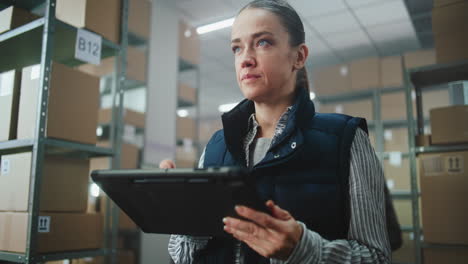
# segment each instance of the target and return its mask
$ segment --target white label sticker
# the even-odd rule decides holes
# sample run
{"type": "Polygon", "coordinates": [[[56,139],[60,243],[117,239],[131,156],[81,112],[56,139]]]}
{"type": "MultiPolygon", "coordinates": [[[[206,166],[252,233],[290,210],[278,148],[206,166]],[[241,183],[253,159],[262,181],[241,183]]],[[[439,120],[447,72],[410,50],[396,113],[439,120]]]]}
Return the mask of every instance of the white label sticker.
{"type": "Polygon", "coordinates": [[[340,72],[341,76],[347,76],[348,74],[348,68],[347,66],[344,66],[340,67],[340,72]]]}
{"type": "Polygon", "coordinates": [[[449,156],[445,158],[445,168],[447,169],[447,173],[450,174],[460,174],[464,172],[464,161],[463,156],[449,156]]]}
{"type": "Polygon", "coordinates": [[[0,96],[7,96],[12,94],[13,92],[14,83],[15,71],[14,70],[0,74],[0,96]]]}
{"type": "Polygon", "coordinates": [[[51,218],[50,216],[39,216],[38,231],[40,233],[48,233],[50,232],[50,228],[51,218]]]}
{"type": "Polygon", "coordinates": [[[395,181],[392,179],[387,179],[386,184],[387,182],[387,186],[389,190],[393,190],[395,186],[395,181]]]}
{"type": "Polygon", "coordinates": [[[385,130],[384,133],[384,137],[385,141],[391,141],[393,138],[393,134],[391,130],[385,130]]]}
{"type": "Polygon", "coordinates": [[[4,176],[9,174],[10,170],[10,160],[8,159],[2,159],[1,164],[1,175],[4,176]]]}
{"type": "Polygon", "coordinates": [[[83,29],[78,29],[77,33],[75,49],[75,58],[87,62],[97,65],[101,64],[100,63],[101,57],[101,53],[102,37],[96,34],[83,29]]]}
{"type": "Polygon", "coordinates": [[[134,126],[128,125],[124,125],[124,129],[123,136],[124,141],[129,142],[133,142],[135,139],[136,132],[136,128],[134,126]]]}
{"type": "Polygon", "coordinates": [[[390,152],[389,155],[389,161],[390,165],[392,165],[396,167],[401,167],[402,163],[402,153],[400,152],[390,152]]]}
{"type": "Polygon", "coordinates": [[[337,113],[342,114],[343,112],[343,105],[336,105],[335,109],[335,113],[337,113]]]}
{"type": "Polygon", "coordinates": [[[38,79],[40,76],[40,65],[36,65],[31,67],[30,79],[33,80],[38,79]]]}

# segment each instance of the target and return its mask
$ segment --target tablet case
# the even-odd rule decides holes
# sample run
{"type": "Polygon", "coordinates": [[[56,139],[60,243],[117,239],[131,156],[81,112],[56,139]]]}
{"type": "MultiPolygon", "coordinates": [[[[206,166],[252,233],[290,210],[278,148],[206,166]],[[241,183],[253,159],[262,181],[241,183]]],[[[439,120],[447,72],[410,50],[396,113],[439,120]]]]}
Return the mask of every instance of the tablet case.
{"type": "Polygon", "coordinates": [[[261,211],[268,212],[264,202],[257,195],[254,179],[249,178],[247,169],[226,167],[218,168],[196,169],[163,169],[141,170],[99,170],[91,172],[92,178],[113,201],[146,233],[177,234],[200,236],[211,236],[228,235],[224,232],[222,219],[227,216],[239,217],[234,210],[234,205],[244,205],[261,211]]]}

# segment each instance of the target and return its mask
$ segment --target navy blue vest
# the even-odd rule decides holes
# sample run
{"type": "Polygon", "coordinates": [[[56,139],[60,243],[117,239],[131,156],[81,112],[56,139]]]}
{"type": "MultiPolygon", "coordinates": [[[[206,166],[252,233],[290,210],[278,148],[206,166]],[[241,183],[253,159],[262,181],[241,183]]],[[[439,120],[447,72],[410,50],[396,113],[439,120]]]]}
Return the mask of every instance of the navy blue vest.
{"type": "MultiPolygon", "coordinates": [[[[284,132],[273,142],[264,159],[251,169],[251,176],[255,179],[260,196],[265,200],[271,199],[282,208],[290,212],[295,219],[303,222],[308,228],[317,232],[323,237],[330,240],[346,238],[348,231],[350,215],[349,194],[349,183],[350,149],[357,128],[360,127],[367,132],[367,126],[364,119],[338,114],[326,114],[316,113],[313,103],[305,91],[299,91],[289,117],[284,132]]],[[[206,146],[204,167],[221,166],[237,166],[246,167],[245,154],[243,140],[247,133],[248,119],[254,111],[254,103],[245,99],[235,108],[222,116],[224,130],[217,131],[206,146]]],[[[234,239],[218,238],[214,237],[208,244],[207,248],[199,252],[196,257],[196,263],[232,263],[234,239]]],[[[247,255],[247,263],[269,263],[267,259],[263,258],[245,245],[242,245],[247,255]]]]}

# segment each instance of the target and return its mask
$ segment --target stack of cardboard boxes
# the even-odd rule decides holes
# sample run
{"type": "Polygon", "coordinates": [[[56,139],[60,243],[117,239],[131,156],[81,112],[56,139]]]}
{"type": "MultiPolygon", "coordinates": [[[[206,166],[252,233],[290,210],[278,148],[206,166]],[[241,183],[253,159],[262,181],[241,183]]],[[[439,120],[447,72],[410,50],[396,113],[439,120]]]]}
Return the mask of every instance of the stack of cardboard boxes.
{"type": "MultiPolygon", "coordinates": [[[[57,155],[46,155],[42,164],[42,174],[39,192],[39,222],[31,223],[38,226],[38,252],[43,253],[101,248],[103,233],[101,215],[86,213],[88,189],[89,160],[61,157],[57,155]]],[[[47,116],[44,133],[46,137],[87,144],[96,144],[96,134],[99,80],[94,77],[57,63],[52,63],[51,68],[47,116]]],[[[27,236],[30,205],[31,171],[34,160],[31,151],[1,156],[0,197],[0,233],[4,239],[0,239],[0,251],[25,252],[27,236]]],[[[15,71],[0,75],[2,80],[0,100],[5,103],[0,104],[1,112],[8,113],[0,125],[2,140],[23,139],[33,139],[36,129],[38,91],[41,87],[39,80],[40,68],[37,64],[23,68],[21,72],[15,71]]]]}
{"type": "MultiPolygon", "coordinates": [[[[466,192],[466,186],[468,186],[468,171],[466,165],[468,161],[468,151],[460,151],[458,152],[446,152],[422,154],[418,156],[419,168],[419,177],[421,188],[422,220],[424,237],[424,241],[428,243],[445,244],[459,244],[468,246],[468,230],[466,226],[468,219],[468,196],[466,192]]],[[[431,121],[431,144],[438,145],[468,144],[468,105],[463,105],[452,106],[432,109],[430,113],[431,121]]],[[[468,263],[468,253],[466,249],[448,248],[433,249],[433,248],[424,249],[425,263],[429,264],[442,263],[449,263],[449,259],[458,260],[450,263],[468,263]]]]}
{"type": "Polygon", "coordinates": [[[468,27],[468,0],[434,0],[434,7],[432,13],[432,26],[438,63],[448,63],[465,60],[468,60],[468,52],[466,48],[468,45],[468,34],[466,34],[468,27]]]}
{"type": "MultiPolygon", "coordinates": [[[[134,132],[138,129],[144,129],[145,119],[144,114],[128,109],[123,109],[123,117],[124,127],[130,128],[132,129],[123,129],[126,131],[134,131],[123,136],[122,146],[120,152],[120,169],[135,169],[139,168],[141,146],[136,138],[138,137],[134,132]]],[[[106,204],[107,196],[101,194],[99,206],[96,202],[98,202],[90,197],[88,207],[90,212],[100,212],[104,217],[106,210],[106,204]]],[[[110,169],[111,159],[106,157],[102,157],[100,158],[92,158],[91,161],[90,172],[93,170],[106,169],[110,169]]],[[[124,230],[136,230],[137,226],[133,222],[124,212],[119,211],[119,229],[124,230]]],[[[101,109],[99,112],[99,124],[109,124],[111,121],[112,109],[101,109]]],[[[110,142],[105,139],[98,142],[98,145],[105,147],[110,147],[110,142]]]]}

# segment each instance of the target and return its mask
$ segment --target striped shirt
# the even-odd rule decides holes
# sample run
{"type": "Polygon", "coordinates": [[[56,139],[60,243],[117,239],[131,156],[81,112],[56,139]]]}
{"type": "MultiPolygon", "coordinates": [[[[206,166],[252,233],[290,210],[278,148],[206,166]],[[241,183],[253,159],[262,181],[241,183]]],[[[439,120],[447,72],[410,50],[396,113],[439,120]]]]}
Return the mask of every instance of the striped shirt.
{"type": "MultiPolygon", "coordinates": [[[[351,212],[350,224],[347,239],[329,241],[320,236],[317,232],[309,229],[303,223],[298,221],[304,231],[302,236],[289,258],[285,261],[270,259],[270,264],[321,263],[390,263],[390,246],[386,226],[384,194],[384,177],[380,163],[371,145],[367,135],[362,129],[358,128],[351,147],[349,185],[351,212]]],[[[206,247],[210,237],[196,237],[177,235],[171,235],[168,247],[169,253],[176,264],[185,264],[194,263],[195,252],[206,247]]],[[[258,128],[254,113],[249,120],[249,131],[244,140],[247,164],[253,167],[252,160],[249,155],[263,155],[267,153],[256,153],[250,148],[255,148],[255,139],[258,128]]],[[[278,122],[272,142],[282,133],[290,111],[291,106],[282,116],[278,122]]],[[[243,264],[244,255],[238,242],[234,249],[234,263],[243,264]]],[[[203,167],[204,152],[200,159],[199,167],[203,167]]]]}

